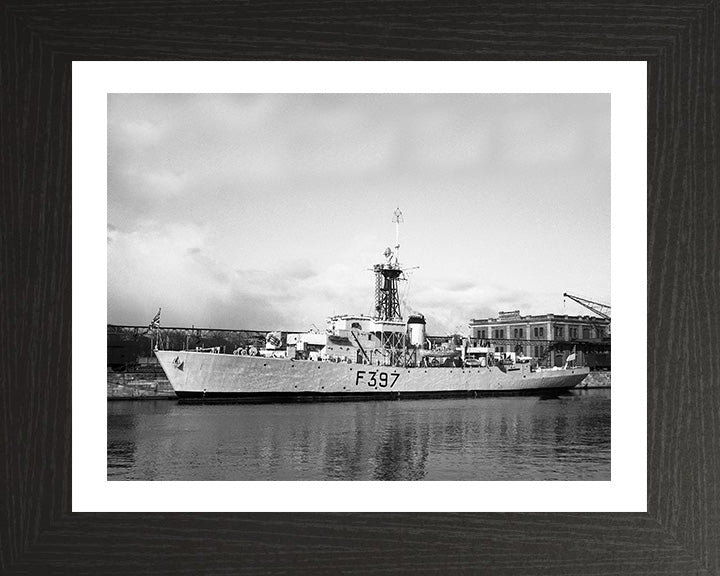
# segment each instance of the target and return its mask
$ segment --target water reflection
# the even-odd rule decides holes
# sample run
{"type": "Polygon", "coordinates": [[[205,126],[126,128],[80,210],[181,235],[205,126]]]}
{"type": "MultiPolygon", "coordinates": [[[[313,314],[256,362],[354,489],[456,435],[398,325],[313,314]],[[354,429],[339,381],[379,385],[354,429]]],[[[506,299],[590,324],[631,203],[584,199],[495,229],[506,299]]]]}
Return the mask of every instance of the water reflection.
{"type": "Polygon", "coordinates": [[[427,425],[423,425],[418,429],[414,430],[405,426],[401,422],[395,421],[386,430],[376,447],[372,475],[372,480],[420,480],[424,478],[426,473],[425,467],[428,455],[428,439],[429,435],[427,425]]]}
{"type": "Polygon", "coordinates": [[[108,402],[108,479],[179,480],[600,480],[610,480],[610,390],[582,390],[552,397],[523,397],[299,404],[273,404],[183,405],[173,401],[143,402],[108,402]]]}
{"type": "Polygon", "coordinates": [[[136,446],[134,438],[134,432],[136,419],[136,415],[131,412],[116,411],[108,409],[108,434],[107,438],[108,466],[108,477],[120,474],[118,469],[132,469],[135,464],[135,454],[136,446]]]}

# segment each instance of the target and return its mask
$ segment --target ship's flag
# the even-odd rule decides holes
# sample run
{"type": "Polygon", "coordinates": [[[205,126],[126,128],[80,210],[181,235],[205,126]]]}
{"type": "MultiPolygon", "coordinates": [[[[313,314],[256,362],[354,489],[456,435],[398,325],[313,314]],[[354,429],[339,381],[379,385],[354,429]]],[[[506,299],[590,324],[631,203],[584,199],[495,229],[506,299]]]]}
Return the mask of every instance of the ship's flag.
{"type": "Polygon", "coordinates": [[[160,325],[161,308],[160,307],[157,313],[150,324],[150,328],[158,328],[160,325]]]}
{"type": "Polygon", "coordinates": [[[566,360],[566,363],[568,363],[572,361],[576,361],[576,352],[577,346],[575,346],[574,345],[572,354],[569,355],[566,360]]]}

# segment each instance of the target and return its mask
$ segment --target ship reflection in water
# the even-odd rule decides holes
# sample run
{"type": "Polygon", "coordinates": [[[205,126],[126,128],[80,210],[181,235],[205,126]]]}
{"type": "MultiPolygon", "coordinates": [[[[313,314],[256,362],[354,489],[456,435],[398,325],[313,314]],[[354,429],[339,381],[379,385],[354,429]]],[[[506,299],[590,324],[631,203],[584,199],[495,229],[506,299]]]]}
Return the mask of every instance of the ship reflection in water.
{"type": "Polygon", "coordinates": [[[610,480],[610,390],[574,390],[557,396],[527,396],[454,399],[284,404],[231,404],[185,405],[172,401],[108,402],[108,480],[610,480]]]}

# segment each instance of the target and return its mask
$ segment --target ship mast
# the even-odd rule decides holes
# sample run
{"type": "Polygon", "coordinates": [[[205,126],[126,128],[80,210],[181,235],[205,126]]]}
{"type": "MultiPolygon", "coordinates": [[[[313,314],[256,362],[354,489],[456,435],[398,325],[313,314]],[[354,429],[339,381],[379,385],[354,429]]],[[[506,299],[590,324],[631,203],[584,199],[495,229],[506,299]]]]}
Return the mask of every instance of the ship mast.
{"type": "Polygon", "coordinates": [[[383,321],[402,321],[398,289],[398,282],[403,272],[398,260],[399,244],[399,226],[403,219],[402,212],[397,207],[392,220],[396,226],[396,239],[395,252],[388,247],[384,253],[386,259],[385,263],[373,265],[373,270],[376,275],[375,298],[375,305],[376,319],[383,321]]]}
{"type": "Polygon", "coordinates": [[[396,234],[395,257],[395,264],[399,266],[399,250],[400,246],[399,239],[400,225],[403,221],[403,215],[398,206],[394,212],[393,221],[396,226],[396,234]]]}
{"type": "Polygon", "coordinates": [[[399,246],[399,226],[403,221],[403,216],[398,206],[394,213],[392,222],[396,225],[396,242],[393,251],[389,246],[384,252],[385,262],[372,266],[376,276],[375,289],[375,314],[374,318],[378,327],[377,335],[380,339],[381,346],[389,355],[386,359],[386,364],[394,365],[404,344],[404,331],[396,329],[403,320],[401,313],[398,286],[398,281],[402,279],[403,271],[398,260],[399,246]]]}

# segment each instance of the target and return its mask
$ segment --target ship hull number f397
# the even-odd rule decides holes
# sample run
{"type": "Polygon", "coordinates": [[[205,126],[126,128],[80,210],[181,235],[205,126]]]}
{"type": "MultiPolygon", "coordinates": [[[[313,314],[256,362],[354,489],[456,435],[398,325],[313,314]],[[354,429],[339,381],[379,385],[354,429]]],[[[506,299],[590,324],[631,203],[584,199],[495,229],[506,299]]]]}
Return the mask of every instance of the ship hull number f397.
{"type": "Polygon", "coordinates": [[[389,373],[377,371],[357,371],[356,376],[356,385],[366,382],[369,387],[392,388],[399,378],[400,373],[389,373]]]}

